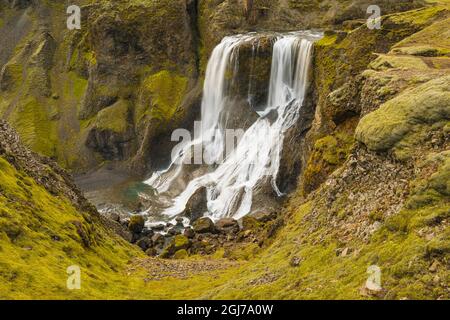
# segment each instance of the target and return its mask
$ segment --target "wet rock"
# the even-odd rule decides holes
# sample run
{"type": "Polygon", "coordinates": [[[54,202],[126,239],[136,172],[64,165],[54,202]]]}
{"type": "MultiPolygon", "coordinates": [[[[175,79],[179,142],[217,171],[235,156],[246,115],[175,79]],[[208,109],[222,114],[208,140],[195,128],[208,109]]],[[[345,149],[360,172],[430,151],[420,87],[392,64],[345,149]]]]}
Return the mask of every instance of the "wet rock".
{"type": "Polygon", "coordinates": [[[145,226],[142,232],[141,231],[142,235],[143,236],[150,238],[154,235],[154,231],[151,229],[145,228],[145,226]]]}
{"type": "Polygon", "coordinates": [[[151,227],[152,230],[158,232],[156,231],[160,231],[164,230],[165,226],[164,224],[159,224],[151,227]]]}
{"type": "Polygon", "coordinates": [[[131,127],[128,128],[126,132],[116,132],[109,129],[105,129],[94,127],[90,131],[86,139],[85,144],[87,147],[101,154],[104,159],[111,160],[123,160],[128,158],[131,156],[132,152],[134,136],[131,127]]]}
{"type": "Polygon", "coordinates": [[[167,230],[168,230],[174,226],[172,223],[167,223],[164,229],[167,230]]]}
{"type": "Polygon", "coordinates": [[[168,235],[173,236],[181,234],[181,230],[180,229],[176,227],[173,227],[168,230],[168,235]]]}
{"type": "Polygon", "coordinates": [[[158,233],[154,235],[153,236],[151,239],[153,243],[154,246],[163,246],[165,243],[165,238],[162,234],[158,233]]]}
{"type": "Polygon", "coordinates": [[[207,210],[207,191],[205,187],[203,187],[199,189],[193,194],[189,200],[183,213],[183,215],[187,216],[190,219],[191,223],[202,217],[203,215],[207,210]]]}
{"type": "Polygon", "coordinates": [[[191,228],[190,227],[185,229],[183,235],[190,239],[191,239],[195,237],[195,231],[191,228]]]}
{"type": "Polygon", "coordinates": [[[152,247],[152,243],[153,244],[151,239],[147,237],[144,237],[140,239],[136,242],[136,245],[140,247],[143,251],[145,251],[151,247],[152,247]]]}
{"type": "Polygon", "coordinates": [[[237,221],[231,218],[224,218],[217,221],[217,223],[215,225],[216,228],[219,232],[227,234],[230,233],[235,233],[239,232],[239,225],[237,221]]]}
{"type": "Polygon", "coordinates": [[[122,219],[120,222],[121,225],[127,228],[128,228],[128,227],[130,220],[131,219],[122,219]]]}
{"type": "Polygon", "coordinates": [[[197,220],[193,223],[193,228],[196,233],[211,233],[215,231],[215,227],[213,221],[209,218],[205,217],[197,220]]]}
{"type": "Polygon", "coordinates": [[[145,220],[143,216],[139,215],[136,215],[131,217],[129,222],[128,225],[128,229],[132,232],[136,234],[137,234],[141,233],[144,228],[145,222],[145,220]]]}
{"type": "Polygon", "coordinates": [[[183,218],[182,217],[178,217],[174,220],[176,220],[176,225],[183,225],[183,218]]]}

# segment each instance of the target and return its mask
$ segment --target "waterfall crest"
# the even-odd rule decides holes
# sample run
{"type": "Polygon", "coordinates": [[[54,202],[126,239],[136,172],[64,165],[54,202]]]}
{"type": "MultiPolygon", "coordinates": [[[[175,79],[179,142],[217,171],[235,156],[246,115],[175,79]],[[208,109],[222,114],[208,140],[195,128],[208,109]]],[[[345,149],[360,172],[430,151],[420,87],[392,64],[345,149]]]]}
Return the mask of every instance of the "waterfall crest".
{"type": "MultiPolygon", "coordinates": [[[[212,167],[205,173],[191,180],[183,192],[173,199],[173,204],[162,213],[170,218],[183,212],[188,201],[199,188],[206,187],[208,212],[203,213],[214,219],[225,217],[241,218],[251,212],[254,193],[262,184],[269,183],[278,196],[283,195],[276,184],[285,132],[299,120],[299,114],[308,86],[308,77],[311,61],[311,54],[314,40],[320,38],[320,34],[308,32],[300,32],[276,36],[273,42],[273,50],[270,80],[268,87],[268,99],[264,109],[258,112],[259,117],[243,134],[233,151],[229,153],[221,163],[212,167]]],[[[183,174],[183,162],[185,157],[190,157],[190,149],[199,145],[203,145],[203,155],[207,163],[218,161],[224,152],[226,143],[225,126],[222,119],[230,112],[232,100],[229,96],[229,88],[239,67],[238,61],[239,47],[244,43],[249,41],[257,43],[258,36],[253,34],[226,37],[214,50],[208,63],[205,80],[202,107],[201,134],[196,136],[193,141],[182,147],[168,169],[154,174],[146,183],[152,186],[160,193],[167,192],[178,177],[183,174]]]]}

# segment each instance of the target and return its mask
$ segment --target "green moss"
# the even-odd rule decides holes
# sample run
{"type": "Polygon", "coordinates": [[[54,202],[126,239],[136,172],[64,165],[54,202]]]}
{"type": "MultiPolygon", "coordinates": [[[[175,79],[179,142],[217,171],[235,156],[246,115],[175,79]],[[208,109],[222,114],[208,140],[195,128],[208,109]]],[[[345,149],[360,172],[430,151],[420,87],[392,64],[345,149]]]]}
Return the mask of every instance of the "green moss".
{"type": "Polygon", "coordinates": [[[369,67],[375,70],[379,71],[394,68],[400,68],[410,70],[426,70],[430,68],[428,66],[421,58],[412,56],[406,56],[384,55],[379,55],[379,57],[370,64],[369,67]]]}
{"type": "Polygon", "coordinates": [[[337,39],[337,34],[328,34],[323,37],[323,38],[316,42],[316,46],[322,47],[327,46],[329,46],[335,44],[337,39]]]}
{"type": "Polygon", "coordinates": [[[253,260],[261,250],[258,245],[254,243],[249,243],[251,244],[242,244],[244,245],[234,247],[224,253],[224,257],[225,257],[232,260],[242,261],[246,261],[253,260]]]}
{"type": "Polygon", "coordinates": [[[304,172],[302,182],[303,193],[307,194],[319,187],[322,182],[325,181],[326,177],[342,164],[347,158],[350,152],[354,142],[351,132],[346,132],[343,130],[336,130],[335,135],[326,136],[316,141],[312,152],[304,172]]]}
{"type": "Polygon", "coordinates": [[[449,31],[447,27],[450,22],[450,18],[437,22],[403,40],[394,46],[394,50],[402,48],[411,48],[424,47],[433,48],[437,50],[437,54],[447,54],[450,49],[449,31]]]}
{"type": "Polygon", "coordinates": [[[446,10],[442,7],[438,6],[431,6],[431,7],[408,11],[403,13],[399,13],[391,15],[390,18],[392,22],[401,24],[402,23],[412,23],[418,26],[422,26],[430,23],[431,20],[437,16],[440,12],[444,12],[446,10]]]}
{"type": "Polygon", "coordinates": [[[101,298],[104,294],[111,297],[126,294],[128,284],[132,292],[140,283],[134,279],[128,279],[118,271],[132,256],[139,256],[139,252],[122,240],[110,235],[96,222],[85,219],[85,214],[79,212],[65,199],[53,196],[29,178],[19,172],[6,161],[0,157],[0,213],[0,254],[0,298],[28,299],[26,298],[75,299],[89,296],[101,298]],[[78,265],[82,271],[81,290],[68,290],[66,286],[67,275],[66,268],[72,265],[78,265]],[[92,246],[86,249],[74,223],[75,220],[91,240],[92,246]],[[125,281],[118,285],[118,280],[125,281]]]}
{"type": "Polygon", "coordinates": [[[92,65],[96,65],[97,63],[96,56],[95,52],[91,51],[90,51],[85,54],[85,58],[89,63],[92,67],[92,65]]]}
{"type": "Polygon", "coordinates": [[[409,151],[416,144],[421,142],[424,134],[435,124],[444,121],[450,117],[450,98],[449,89],[450,77],[442,77],[428,82],[416,88],[406,91],[400,95],[382,105],[380,108],[366,116],[361,120],[356,130],[356,139],[367,145],[369,149],[377,151],[385,151],[395,147],[397,156],[404,158],[409,155],[409,151]]]}
{"type": "Polygon", "coordinates": [[[70,72],[72,73],[69,73],[69,78],[67,84],[66,82],[66,87],[65,91],[67,95],[68,98],[72,97],[78,101],[80,101],[82,97],[83,97],[87,87],[88,83],[89,82],[85,79],[80,77],[76,74],[74,72],[70,72]]]}
{"type": "Polygon", "coordinates": [[[187,88],[187,78],[171,73],[167,70],[163,70],[156,74],[150,76],[144,80],[143,87],[143,95],[149,95],[152,97],[150,106],[148,106],[144,113],[152,118],[158,119],[164,121],[168,121],[172,119],[181,103],[187,88]]]}
{"type": "Polygon", "coordinates": [[[129,110],[128,102],[123,100],[119,100],[115,104],[100,111],[97,115],[95,123],[96,128],[103,130],[109,130],[118,133],[125,133],[129,126],[128,122],[129,110]]]}
{"type": "Polygon", "coordinates": [[[33,97],[28,97],[19,101],[18,106],[13,111],[9,119],[11,123],[19,133],[24,143],[37,152],[49,156],[53,156],[55,153],[56,137],[56,123],[50,119],[50,114],[49,109],[35,98],[33,97]]]}
{"type": "Polygon", "coordinates": [[[143,216],[139,215],[133,215],[130,219],[130,220],[128,224],[128,229],[133,232],[136,233],[140,233],[143,229],[145,224],[145,220],[143,216]]]}
{"type": "Polygon", "coordinates": [[[169,258],[173,256],[177,251],[188,249],[189,245],[190,245],[190,241],[186,236],[182,235],[176,235],[167,246],[166,246],[161,254],[161,257],[165,258],[169,258]]]}
{"type": "Polygon", "coordinates": [[[173,257],[175,259],[180,259],[178,260],[186,259],[188,257],[188,253],[185,249],[181,249],[176,252],[175,253],[173,257]]]}

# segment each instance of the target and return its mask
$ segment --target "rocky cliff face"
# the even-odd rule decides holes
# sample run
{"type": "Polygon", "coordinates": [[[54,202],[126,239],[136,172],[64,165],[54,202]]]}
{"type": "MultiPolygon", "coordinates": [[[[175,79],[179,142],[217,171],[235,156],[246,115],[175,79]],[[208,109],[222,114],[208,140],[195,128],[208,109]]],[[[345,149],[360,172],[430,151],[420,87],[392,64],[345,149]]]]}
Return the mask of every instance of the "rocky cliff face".
{"type": "MultiPolygon", "coordinates": [[[[65,167],[77,171],[86,171],[108,160],[144,173],[155,163],[167,157],[170,146],[160,144],[167,140],[174,128],[191,126],[192,120],[198,117],[203,74],[209,54],[214,47],[225,35],[256,30],[292,30],[336,25],[345,20],[365,17],[366,2],[336,1],[258,1],[228,0],[219,2],[203,0],[149,1],[73,1],[81,6],[82,18],[81,30],[67,30],[65,1],[13,1],[1,0],[0,31],[2,46],[0,54],[0,85],[1,95],[0,112],[18,131],[25,143],[36,151],[54,158],[65,167]]],[[[385,13],[412,8],[420,1],[398,1],[394,4],[378,0],[385,13]]]]}
{"type": "MultiPolygon", "coordinates": [[[[227,256],[233,259],[251,261],[242,267],[231,267],[219,277],[190,278],[179,285],[178,293],[194,298],[419,298],[448,299],[449,209],[449,91],[450,58],[448,1],[267,1],[263,0],[185,1],[74,1],[82,6],[83,18],[81,31],[65,30],[65,1],[0,1],[0,112],[17,130],[27,145],[75,171],[95,168],[106,160],[142,172],[163,161],[169,152],[168,136],[175,127],[188,126],[198,116],[203,75],[210,52],[223,36],[240,32],[267,30],[279,31],[317,27],[326,30],[324,38],[315,45],[313,81],[300,124],[289,133],[289,144],[284,151],[279,184],[291,193],[284,203],[274,228],[258,239],[260,225],[255,221],[242,235],[251,241],[227,256]],[[364,20],[369,2],[382,8],[381,30],[368,30],[364,20]],[[380,291],[365,287],[368,266],[381,268],[383,282],[380,291]]],[[[0,132],[5,131],[0,147],[3,163],[1,172],[14,182],[1,185],[2,215],[7,242],[1,242],[8,254],[28,246],[29,229],[20,239],[19,217],[13,213],[12,195],[26,198],[17,210],[25,212],[28,201],[35,205],[31,216],[46,219],[37,197],[31,198],[27,182],[34,192],[45,193],[45,199],[54,199],[55,195],[69,199],[71,203],[52,203],[52,209],[79,217],[78,210],[90,212],[90,207],[69,181],[67,175],[51,161],[37,156],[20,146],[6,124],[0,124],[0,132]],[[10,224],[11,216],[18,221],[10,224]]],[[[243,69],[235,92],[247,92],[249,79],[267,79],[267,66],[252,74],[243,69]]],[[[72,226],[66,240],[76,238],[81,245],[98,241],[82,236],[87,221],[72,226]]],[[[158,283],[155,287],[150,281],[151,297],[167,297],[173,282],[158,283]]],[[[108,240],[102,257],[112,269],[122,269],[125,262],[110,261],[106,253],[117,244],[108,240]]],[[[80,257],[82,252],[76,244],[60,247],[70,257],[80,257]]],[[[257,56],[259,66],[267,65],[267,49],[257,56]]],[[[248,62],[248,50],[242,50],[242,60],[248,62]]],[[[264,92],[258,89],[256,99],[265,99],[264,92]]],[[[7,267],[24,277],[26,272],[12,269],[9,261],[7,267]]],[[[135,290],[136,297],[148,290],[135,290]]],[[[225,253],[219,247],[214,257],[225,253]]],[[[88,295],[100,294],[93,289],[88,295]]]]}

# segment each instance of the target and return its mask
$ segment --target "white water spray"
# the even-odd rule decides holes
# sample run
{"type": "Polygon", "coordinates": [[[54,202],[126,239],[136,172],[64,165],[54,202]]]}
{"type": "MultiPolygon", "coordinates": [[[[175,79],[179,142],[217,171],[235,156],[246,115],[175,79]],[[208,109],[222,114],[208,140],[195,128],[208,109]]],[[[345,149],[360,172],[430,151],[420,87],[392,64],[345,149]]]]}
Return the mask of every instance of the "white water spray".
{"type": "MultiPolygon", "coordinates": [[[[173,200],[173,205],[162,213],[169,217],[173,217],[183,212],[188,201],[199,188],[207,187],[208,212],[203,213],[214,219],[231,216],[238,219],[251,212],[254,192],[260,185],[269,181],[278,196],[282,195],[276,184],[283,145],[284,135],[298,120],[300,111],[308,86],[308,75],[311,62],[311,54],[313,43],[321,35],[310,33],[293,33],[277,36],[273,46],[271,74],[266,108],[258,113],[260,117],[247,129],[237,146],[215,170],[190,181],[184,191],[173,200]],[[276,119],[269,120],[269,115],[276,113],[276,119]]],[[[223,153],[225,148],[224,125],[220,120],[230,110],[229,87],[238,66],[238,54],[239,46],[248,41],[256,41],[258,37],[252,34],[227,37],[215,48],[207,66],[202,104],[202,134],[195,137],[194,141],[183,147],[184,151],[199,144],[203,145],[204,155],[208,163],[214,163],[223,153]],[[233,75],[226,74],[231,70],[233,75]]],[[[177,165],[191,152],[179,152],[179,159],[173,159],[173,163],[165,170],[154,174],[146,183],[154,187],[160,194],[168,191],[176,178],[182,174],[183,165],[177,165]]]]}

